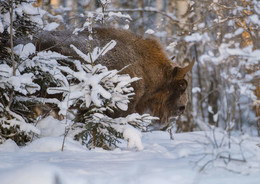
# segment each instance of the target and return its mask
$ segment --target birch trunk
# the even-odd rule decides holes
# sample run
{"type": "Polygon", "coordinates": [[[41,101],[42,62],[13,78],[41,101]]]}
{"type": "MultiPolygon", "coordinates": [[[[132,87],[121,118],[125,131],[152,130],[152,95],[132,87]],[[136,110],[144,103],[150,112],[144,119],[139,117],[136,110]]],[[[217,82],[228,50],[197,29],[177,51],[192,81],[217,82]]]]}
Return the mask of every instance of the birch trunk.
{"type": "MultiPolygon", "coordinates": [[[[174,0],[169,0],[167,7],[167,13],[169,14],[173,14],[174,12],[174,7],[175,5],[174,0]]],[[[173,34],[175,30],[174,31],[174,26],[172,23],[171,25],[169,21],[168,20],[166,27],[167,36],[169,36],[173,35],[173,34]]]]}

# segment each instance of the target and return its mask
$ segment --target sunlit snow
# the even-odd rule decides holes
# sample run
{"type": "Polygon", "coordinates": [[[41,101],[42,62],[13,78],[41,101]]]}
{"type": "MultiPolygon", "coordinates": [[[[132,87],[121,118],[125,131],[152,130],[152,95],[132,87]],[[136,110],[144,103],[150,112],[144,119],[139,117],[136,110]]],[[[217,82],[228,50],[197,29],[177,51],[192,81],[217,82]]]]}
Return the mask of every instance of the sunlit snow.
{"type": "MultiPolygon", "coordinates": [[[[1,184],[52,184],[56,183],[67,184],[96,184],[107,183],[120,184],[125,183],[134,184],[138,183],[147,184],[170,184],[174,183],[183,184],[228,184],[232,183],[241,184],[259,184],[260,178],[260,149],[256,144],[260,142],[260,138],[253,138],[249,136],[245,136],[241,146],[247,159],[245,162],[239,161],[242,157],[239,153],[239,147],[233,142],[230,151],[238,161],[232,161],[226,164],[223,159],[216,159],[214,155],[220,154],[224,152],[223,148],[217,150],[212,147],[210,132],[183,133],[174,135],[175,140],[170,140],[168,132],[149,132],[143,134],[143,144],[144,148],[142,151],[126,148],[124,142],[116,149],[112,151],[108,151],[98,148],[89,150],[81,146],[79,142],[76,142],[69,138],[66,139],[64,152],[60,152],[63,138],[59,136],[46,137],[35,140],[27,146],[19,148],[13,141],[9,140],[0,146],[0,172],[1,184]],[[207,166],[206,172],[199,170],[207,166]]],[[[217,138],[216,140],[220,142],[224,134],[220,133],[216,133],[217,138]]],[[[240,139],[236,139],[238,143],[240,139]]]]}

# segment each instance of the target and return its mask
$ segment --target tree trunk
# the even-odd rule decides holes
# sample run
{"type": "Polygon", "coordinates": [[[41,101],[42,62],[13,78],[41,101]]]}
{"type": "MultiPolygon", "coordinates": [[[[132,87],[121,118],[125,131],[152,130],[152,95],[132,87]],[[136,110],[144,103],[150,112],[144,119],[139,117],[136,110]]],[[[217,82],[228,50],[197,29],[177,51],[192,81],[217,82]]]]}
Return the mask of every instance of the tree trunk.
{"type": "MultiPolygon", "coordinates": [[[[142,11],[140,11],[139,14],[141,20],[140,23],[139,28],[139,32],[142,36],[144,33],[144,12],[142,11]]],[[[138,3],[140,8],[144,9],[144,5],[143,0],[139,0],[138,3]]]]}

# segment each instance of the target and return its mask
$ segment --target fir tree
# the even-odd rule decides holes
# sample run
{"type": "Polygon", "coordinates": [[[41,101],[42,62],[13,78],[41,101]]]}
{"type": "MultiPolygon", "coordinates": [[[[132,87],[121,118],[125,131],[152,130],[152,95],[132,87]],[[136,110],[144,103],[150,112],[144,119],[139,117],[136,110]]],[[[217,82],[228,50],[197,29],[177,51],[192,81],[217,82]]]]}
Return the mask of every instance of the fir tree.
{"type": "Polygon", "coordinates": [[[106,67],[99,64],[95,65],[95,61],[99,56],[104,54],[115,46],[116,42],[112,40],[100,50],[100,48],[96,48],[90,53],[86,55],[72,45],[71,46],[80,57],[86,61],[86,64],[83,64],[78,61],[72,61],[76,69],[74,70],[66,66],[58,66],[57,68],[63,72],[66,76],[60,83],[60,87],[49,87],[46,91],[50,94],[62,94],[63,98],[61,102],[58,106],[61,109],[59,113],[67,117],[68,113],[71,109],[77,109],[78,111],[71,129],[70,134],[74,136],[75,139],[80,141],[89,148],[100,147],[107,149],[112,149],[116,147],[120,139],[125,139],[129,142],[129,146],[132,147],[136,146],[138,149],[142,149],[141,136],[140,130],[135,128],[145,129],[153,118],[148,115],[144,115],[134,114],[124,118],[118,118],[114,119],[108,116],[109,112],[112,112],[116,109],[127,110],[130,97],[134,95],[134,89],[129,85],[139,78],[132,78],[126,74],[122,75],[118,74],[119,71],[115,70],[109,71],[106,67]]]}
{"type": "MultiPolygon", "coordinates": [[[[109,116],[115,109],[127,110],[128,106],[129,100],[134,94],[134,90],[130,84],[139,78],[132,78],[128,75],[119,75],[119,71],[115,70],[109,71],[106,67],[99,64],[94,64],[97,58],[113,48],[117,43],[112,40],[102,48],[97,48],[91,49],[87,55],[83,53],[71,44],[71,46],[86,63],[83,63],[77,60],[72,60],[67,57],[55,52],[47,51],[36,52],[36,47],[30,41],[36,31],[43,28],[42,16],[45,12],[38,8],[34,8],[30,2],[25,0],[21,0],[13,2],[0,0],[1,4],[0,24],[1,40],[1,45],[4,49],[0,51],[0,94],[3,98],[0,101],[0,143],[9,138],[13,139],[18,145],[24,145],[30,141],[41,132],[36,128],[37,121],[51,114],[57,118],[64,118],[64,121],[73,123],[68,125],[65,135],[69,132],[75,139],[80,141],[89,148],[98,147],[102,147],[106,149],[114,149],[121,138],[127,140],[129,147],[143,148],[141,141],[141,132],[154,118],[147,115],[134,114],[124,117],[114,119],[109,116]]],[[[75,29],[75,34],[80,31],[88,29],[90,33],[89,40],[91,44],[92,38],[92,27],[95,20],[94,15],[90,14],[89,22],[86,22],[82,29],[75,29]]]]}
{"type": "Polygon", "coordinates": [[[1,35],[0,40],[0,48],[1,46],[0,55],[0,94],[2,97],[0,103],[0,143],[6,139],[11,138],[16,141],[19,145],[23,145],[31,139],[31,132],[40,133],[33,125],[27,123],[31,121],[29,115],[25,117],[29,110],[30,103],[21,103],[16,98],[16,94],[27,95],[34,93],[41,88],[33,82],[34,76],[30,73],[24,73],[19,71],[19,67],[24,61],[24,59],[34,52],[35,47],[31,44],[29,44],[23,48],[23,55],[18,55],[22,52],[18,53],[19,48],[14,46],[14,41],[23,38],[31,37],[35,31],[43,26],[41,17],[43,12],[38,9],[33,7],[31,2],[24,0],[10,1],[0,0],[0,31],[1,35]]]}

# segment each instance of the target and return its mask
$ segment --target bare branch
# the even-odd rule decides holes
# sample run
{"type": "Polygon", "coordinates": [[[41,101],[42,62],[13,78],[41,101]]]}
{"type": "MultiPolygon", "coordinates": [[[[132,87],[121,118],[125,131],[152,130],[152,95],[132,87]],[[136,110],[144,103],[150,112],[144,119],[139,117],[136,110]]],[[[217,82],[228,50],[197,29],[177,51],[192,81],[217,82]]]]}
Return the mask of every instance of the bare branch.
{"type": "Polygon", "coordinates": [[[107,13],[110,12],[147,12],[160,14],[168,18],[169,18],[169,20],[176,24],[178,24],[181,22],[179,21],[175,18],[176,17],[170,15],[165,12],[159,11],[157,9],[148,7],[143,8],[145,9],[141,8],[131,9],[124,9],[114,10],[110,9],[103,11],[107,13]]]}

